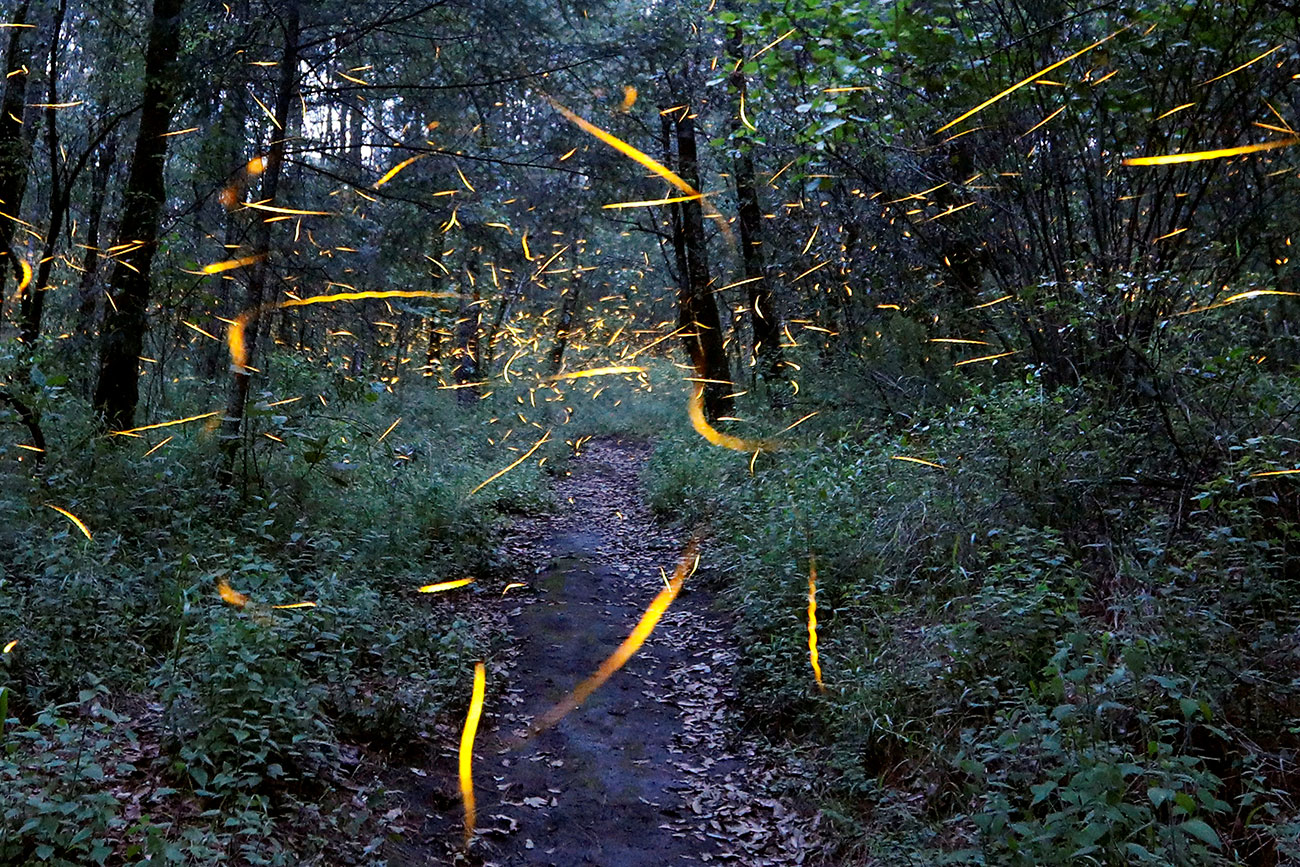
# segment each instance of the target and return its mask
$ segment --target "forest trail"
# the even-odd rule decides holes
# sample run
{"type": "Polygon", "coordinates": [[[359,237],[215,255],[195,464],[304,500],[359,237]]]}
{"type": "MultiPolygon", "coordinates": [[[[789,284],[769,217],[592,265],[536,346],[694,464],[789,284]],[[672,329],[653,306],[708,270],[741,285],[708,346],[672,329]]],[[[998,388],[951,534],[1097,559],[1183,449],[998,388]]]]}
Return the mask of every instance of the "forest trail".
{"type": "MultiPolygon", "coordinates": [[[[768,794],[777,776],[754,759],[754,750],[736,737],[727,706],[735,657],[708,592],[689,582],[641,650],[581,707],[538,736],[522,742],[530,724],[593,672],[631,631],[681,555],[685,543],[657,525],[641,497],[637,478],[650,446],[630,439],[604,438],[589,442],[555,490],[559,508],[553,515],[520,519],[508,543],[514,563],[536,564],[537,574],[515,578],[529,585],[507,615],[512,641],[504,695],[491,684],[474,764],[479,828],[467,862],[513,867],[585,865],[651,867],[695,863],[782,865],[809,863],[818,821],[810,811],[768,794]]],[[[415,865],[459,860],[459,805],[446,796],[455,789],[453,752],[409,798],[408,813],[427,812],[423,838],[435,851],[407,848],[392,864],[415,865]]]]}

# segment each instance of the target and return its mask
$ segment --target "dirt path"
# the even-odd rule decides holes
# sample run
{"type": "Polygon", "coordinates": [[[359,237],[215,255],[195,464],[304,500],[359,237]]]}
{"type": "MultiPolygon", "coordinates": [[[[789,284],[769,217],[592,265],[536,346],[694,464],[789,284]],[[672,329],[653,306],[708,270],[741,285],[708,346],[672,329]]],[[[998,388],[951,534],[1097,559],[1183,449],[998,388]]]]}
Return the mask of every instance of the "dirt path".
{"type": "MultiPolygon", "coordinates": [[[[639,653],[583,705],[547,732],[521,743],[530,722],[560,700],[603,661],[629,633],[680,557],[683,543],[656,525],[639,494],[638,474],[649,451],[645,443],[611,438],[590,442],[556,491],[561,506],[556,515],[520,520],[509,543],[516,562],[537,564],[537,574],[515,578],[530,585],[507,616],[513,640],[509,670],[489,674],[508,679],[507,691],[487,707],[476,753],[475,776],[479,802],[479,832],[467,860],[504,867],[590,865],[610,867],[664,867],[685,863],[800,864],[808,857],[817,820],[764,793],[774,776],[760,769],[749,747],[735,741],[727,710],[734,657],[707,593],[688,584],[639,653]]],[[[459,805],[449,803],[447,780],[434,779],[412,793],[408,810],[426,809],[425,839],[438,853],[406,847],[393,865],[444,863],[465,858],[458,850],[459,805]]]]}

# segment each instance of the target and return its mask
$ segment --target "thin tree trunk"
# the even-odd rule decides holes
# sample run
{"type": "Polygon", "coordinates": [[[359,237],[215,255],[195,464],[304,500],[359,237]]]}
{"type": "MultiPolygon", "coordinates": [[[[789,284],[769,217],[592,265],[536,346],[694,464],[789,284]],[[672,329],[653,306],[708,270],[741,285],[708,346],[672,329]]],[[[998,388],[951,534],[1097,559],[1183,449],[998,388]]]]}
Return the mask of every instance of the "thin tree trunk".
{"type": "Polygon", "coordinates": [[[94,333],[99,296],[97,274],[100,255],[99,246],[102,220],[107,194],[108,179],[116,159],[116,149],[117,137],[115,133],[105,144],[94,169],[87,227],[87,236],[82,264],[82,273],[78,293],[78,307],[75,333],[80,347],[88,345],[94,333]]]}
{"type": "Polygon", "coordinates": [[[151,284],[150,272],[157,245],[160,215],[165,199],[165,163],[169,138],[165,136],[177,101],[178,73],[176,62],[180,40],[180,20],[184,0],[155,0],[146,51],[144,97],[137,140],[123,200],[123,211],[118,237],[139,242],[136,247],[119,255],[110,280],[111,309],[102,328],[99,374],[94,397],[95,408],[108,426],[121,429],[132,427],[138,396],[139,359],[142,349],[151,284]]]}
{"type": "MultiPolygon", "coordinates": [[[[264,304],[273,224],[264,219],[256,225],[252,253],[260,259],[251,266],[245,310],[253,312],[245,328],[245,343],[248,355],[243,369],[234,370],[226,412],[221,431],[222,439],[223,463],[218,472],[219,481],[228,485],[233,479],[233,467],[250,386],[251,371],[248,367],[253,361],[261,328],[261,317],[257,312],[264,304]]],[[[279,66],[280,76],[275,112],[275,127],[262,178],[261,200],[273,205],[277,199],[287,141],[288,119],[298,74],[300,14],[297,0],[290,0],[286,15],[283,52],[279,66]]]]}
{"type": "Polygon", "coordinates": [[[50,213],[42,256],[39,263],[36,277],[22,298],[20,335],[23,342],[30,346],[35,343],[40,334],[46,296],[59,236],[70,204],[70,190],[66,188],[74,180],[60,163],[61,152],[57,127],[58,81],[58,58],[63,25],[67,9],[67,0],[60,0],[53,23],[49,54],[45,128],[50,174],[50,213]]]}
{"type": "Polygon", "coordinates": [[[581,270],[575,255],[572,281],[566,290],[556,328],[556,332],[549,362],[548,375],[554,376],[559,374],[563,365],[564,356],[573,328],[574,319],[581,299],[581,270]]]}
{"type": "MultiPolygon", "coordinates": [[[[707,259],[706,240],[701,203],[697,199],[681,203],[681,246],[687,269],[679,283],[679,327],[683,328],[685,345],[697,376],[705,381],[704,402],[706,414],[713,420],[731,414],[733,388],[716,301],[713,294],[707,259]]],[[[679,176],[694,188],[699,189],[698,158],[694,122],[688,111],[683,110],[675,121],[679,176]]]]}
{"type": "Polygon", "coordinates": [[[475,383],[479,375],[479,334],[481,322],[481,310],[479,302],[479,293],[475,281],[471,280],[474,287],[471,295],[462,289],[462,305],[455,332],[454,363],[453,375],[456,384],[461,387],[457,389],[458,402],[463,405],[471,404],[477,399],[478,389],[475,383]]]}
{"type": "MultiPolygon", "coordinates": [[[[24,114],[31,56],[29,48],[25,46],[26,25],[31,0],[24,0],[14,14],[6,56],[7,77],[0,114],[0,201],[5,214],[18,217],[27,183],[29,161],[31,156],[30,140],[21,120],[24,114]]],[[[12,246],[17,223],[11,219],[0,218],[0,304],[3,300],[5,283],[11,268],[16,275],[20,273],[12,246]]]]}
{"type": "Polygon", "coordinates": [[[762,244],[762,211],[758,197],[752,153],[749,145],[739,140],[743,130],[739,109],[747,95],[746,79],[742,69],[744,57],[743,36],[740,26],[732,25],[729,35],[729,49],[734,66],[730,81],[741,102],[733,119],[732,128],[736,153],[733,163],[737,194],[739,235],[746,286],[750,321],[753,340],[751,362],[758,365],[759,373],[769,386],[769,399],[775,407],[788,403],[780,333],[781,322],[769,279],[762,244]]]}

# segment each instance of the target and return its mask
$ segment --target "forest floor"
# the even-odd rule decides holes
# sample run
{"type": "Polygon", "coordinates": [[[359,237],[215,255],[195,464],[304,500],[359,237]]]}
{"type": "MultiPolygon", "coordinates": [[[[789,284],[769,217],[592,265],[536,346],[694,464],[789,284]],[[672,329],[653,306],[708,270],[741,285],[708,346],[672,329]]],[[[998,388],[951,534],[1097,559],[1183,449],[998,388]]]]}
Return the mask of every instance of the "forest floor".
{"type": "Polygon", "coordinates": [[[511,579],[528,586],[508,591],[518,604],[503,610],[510,640],[503,665],[488,668],[488,700],[475,754],[478,829],[467,855],[462,847],[454,742],[426,771],[408,771],[400,782],[405,824],[414,832],[388,853],[394,867],[454,862],[519,867],[526,865],[645,867],[691,863],[735,863],[756,866],[810,864],[818,860],[820,817],[791,784],[797,769],[776,767],[759,744],[745,738],[731,710],[735,653],[709,590],[707,569],[693,576],[642,649],[582,706],[540,735],[525,740],[530,723],[570,693],[626,638],[681,556],[685,541],[655,522],[639,491],[638,475],[651,449],[644,441],[610,437],[590,441],[555,488],[556,511],[519,519],[507,541],[511,561],[537,571],[511,579]]]}

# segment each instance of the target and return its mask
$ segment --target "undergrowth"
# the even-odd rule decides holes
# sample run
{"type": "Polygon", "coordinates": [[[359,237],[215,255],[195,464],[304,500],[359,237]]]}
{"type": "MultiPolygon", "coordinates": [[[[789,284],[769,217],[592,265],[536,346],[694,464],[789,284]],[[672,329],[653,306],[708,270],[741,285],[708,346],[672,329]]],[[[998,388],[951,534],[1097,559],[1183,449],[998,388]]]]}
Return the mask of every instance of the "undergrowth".
{"type": "Polygon", "coordinates": [[[816,359],[807,359],[802,414],[820,405],[821,413],[786,436],[785,447],[756,459],[713,447],[681,428],[661,439],[645,478],[650,501],[662,514],[715,529],[710,558],[729,574],[723,605],[735,612],[742,711],[747,722],[820,764],[819,797],[838,830],[847,863],[1104,864],[1170,865],[1276,863],[1300,856],[1293,767],[1300,729],[1300,615],[1291,592],[1299,501],[1289,478],[1252,475],[1293,459],[1285,408],[1300,405],[1300,382],[1237,350],[1215,355],[1199,344],[1181,359],[1166,359],[1164,392],[1127,394],[1104,380],[1049,387],[1033,367],[986,375],[939,374],[902,414],[850,374],[816,375],[816,359]],[[805,624],[809,559],[816,555],[823,694],[813,685],[805,624]],[[834,393],[840,408],[818,402],[834,393]]]}

